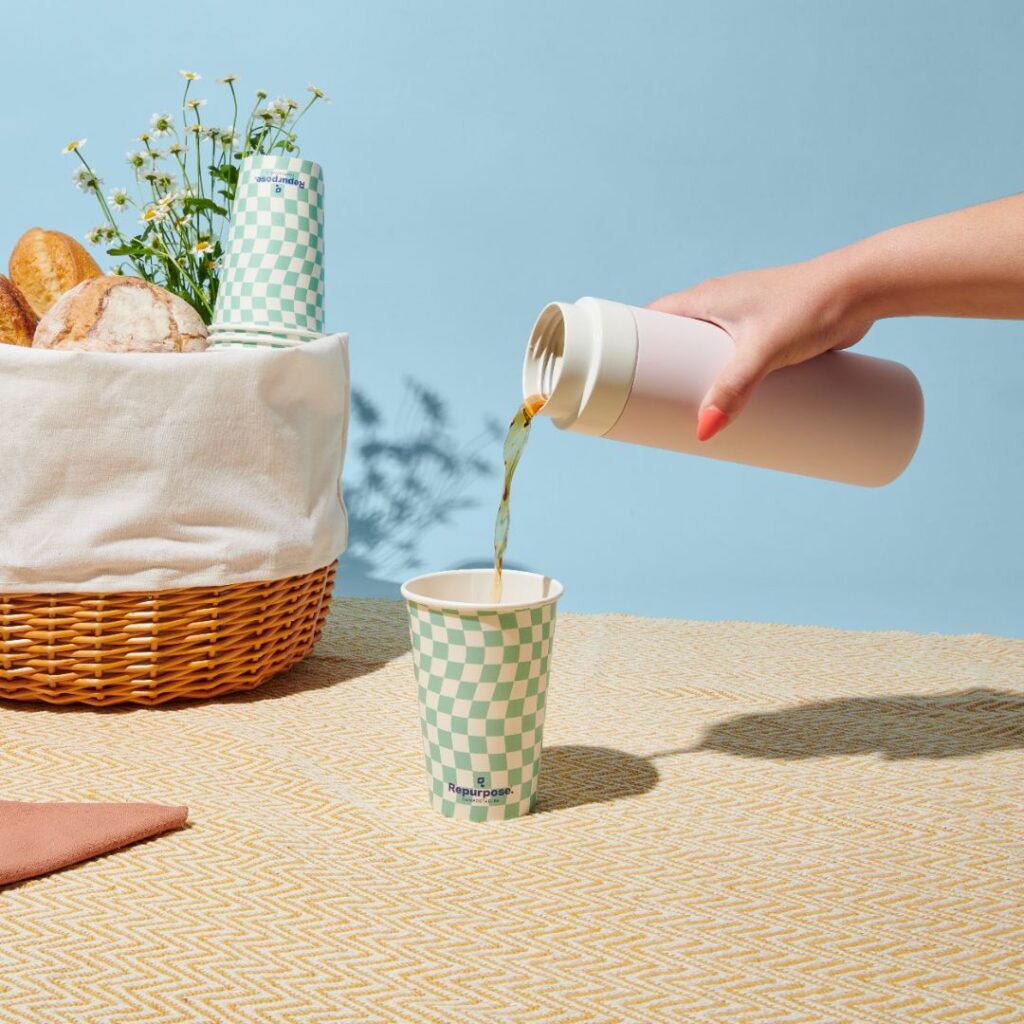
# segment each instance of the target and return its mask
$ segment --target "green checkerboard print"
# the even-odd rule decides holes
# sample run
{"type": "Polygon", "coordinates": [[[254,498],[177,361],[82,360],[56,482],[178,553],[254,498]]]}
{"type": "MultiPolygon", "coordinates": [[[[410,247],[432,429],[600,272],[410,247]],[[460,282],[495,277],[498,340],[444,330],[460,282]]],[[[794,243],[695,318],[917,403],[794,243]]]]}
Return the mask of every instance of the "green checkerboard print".
{"type": "Polygon", "coordinates": [[[318,164],[296,157],[258,156],[245,159],[239,166],[239,180],[222,264],[214,321],[218,325],[243,327],[254,324],[322,332],[324,323],[323,228],[323,174],[318,164]]]}
{"type": "Polygon", "coordinates": [[[528,814],[536,803],[546,699],[555,617],[555,603],[521,611],[468,613],[434,609],[408,601],[413,662],[417,681],[422,736],[431,802],[445,816],[473,821],[506,820],[528,814]]]}

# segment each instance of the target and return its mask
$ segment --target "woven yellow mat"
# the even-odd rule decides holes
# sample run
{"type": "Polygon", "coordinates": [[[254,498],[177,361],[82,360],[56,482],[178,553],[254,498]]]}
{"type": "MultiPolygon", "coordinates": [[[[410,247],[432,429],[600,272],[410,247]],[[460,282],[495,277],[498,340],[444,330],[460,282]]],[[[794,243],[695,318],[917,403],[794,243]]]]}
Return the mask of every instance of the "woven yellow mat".
{"type": "Polygon", "coordinates": [[[944,637],[566,614],[560,618],[555,641],[539,813],[514,822],[475,826],[442,820],[427,804],[403,608],[394,602],[337,601],[323,642],[307,663],[253,694],[161,709],[99,712],[0,706],[0,796],[22,799],[150,800],[189,804],[192,827],[52,876],[0,890],[0,1021],[11,1024],[195,1022],[510,1024],[889,1022],[1024,1020],[1024,642],[982,636],[944,637]]]}

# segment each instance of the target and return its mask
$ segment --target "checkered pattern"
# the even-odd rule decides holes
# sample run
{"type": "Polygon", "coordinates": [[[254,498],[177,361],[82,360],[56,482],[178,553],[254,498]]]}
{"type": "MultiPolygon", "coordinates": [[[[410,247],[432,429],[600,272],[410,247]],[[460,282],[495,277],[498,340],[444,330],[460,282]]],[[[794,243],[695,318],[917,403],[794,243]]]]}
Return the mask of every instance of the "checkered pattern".
{"type": "Polygon", "coordinates": [[[320,165],[300,158],[277,156],[255,156],[242,161],[239,168],[239,181],[221,270],[214,322],[226,326],[263,325],[285,329],[296,328],[322,333],[324,321],[323,234],[323,177],[320,165]],[[293,179],[301,185],[277,179],[293,179]]]}
{"type": "Polygon", "coordinates": [[[409,601],[412,650],[417,681],[423,743],[432,805],[445,816],[473,821],[506,820],[530,813],[536,801],[548,677],[555,617],[555,604],[517,611],[468,613],[433,609],[409,601]]]}

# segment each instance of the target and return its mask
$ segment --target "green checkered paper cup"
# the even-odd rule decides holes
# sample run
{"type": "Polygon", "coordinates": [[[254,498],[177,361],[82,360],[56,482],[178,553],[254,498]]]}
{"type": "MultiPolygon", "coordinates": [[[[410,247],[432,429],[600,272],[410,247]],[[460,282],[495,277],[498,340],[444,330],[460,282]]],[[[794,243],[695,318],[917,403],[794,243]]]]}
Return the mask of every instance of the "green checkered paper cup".
{"type": "Polygon", "coordinates": [[[408,607],[413,661],[418,690],[421,730],[431,804],[446,817],[472,821],[509,820],[529,813],[536,804],[556,603],[564,590],[559,582],[537,574],[506,569],[500,603],[491,601],[493,569],[473,569],[437,573],[413,578],[401,588],[408,607]]]}
{"type": "Polygon", "coordinates": [[[219,287],[210,334],[211,345],[217,345],[221,336],[243,333],[254,335],[254,344],[309,340],[324,334],[323,224],[324,208],[323,173],[318,163],[285,155],[257,155],[240,162],[237,189],[219,277],[219,287]]]}

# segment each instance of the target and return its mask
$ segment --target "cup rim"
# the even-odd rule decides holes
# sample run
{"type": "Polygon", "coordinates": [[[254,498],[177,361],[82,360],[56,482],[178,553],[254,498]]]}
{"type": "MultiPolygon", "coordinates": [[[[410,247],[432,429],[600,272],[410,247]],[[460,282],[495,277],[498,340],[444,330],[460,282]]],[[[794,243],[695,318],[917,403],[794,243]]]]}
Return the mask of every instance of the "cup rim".
{"type": "Polygon", "coordinates": [[[321,331],[317,332],[306,328],[275,326],[265,324],[247,323],[233,324],[221,321],[215,321],[209,325],[209,332],[261,334],[309,339],[325,336],[325,332],[321,331]]]}
{"type": "Polygon", "coordinates": [[[504,612],[535,609],[557,602],[564,595],[564,587],[559,581],[544,574],[521,570],[503,569],[503,576],[529,577],[548,582],[549,594],[530,602],[474,602],[432,598],[415,592],[416,585],[428,580],[433,580],[441,577],[491,575],[493,567],[477,568],[448,570],[421,574],[406,581],[400,588],[402,597],[407,601],[436,610],[449,610],[474,612],[489,611],[504,612]]]}

